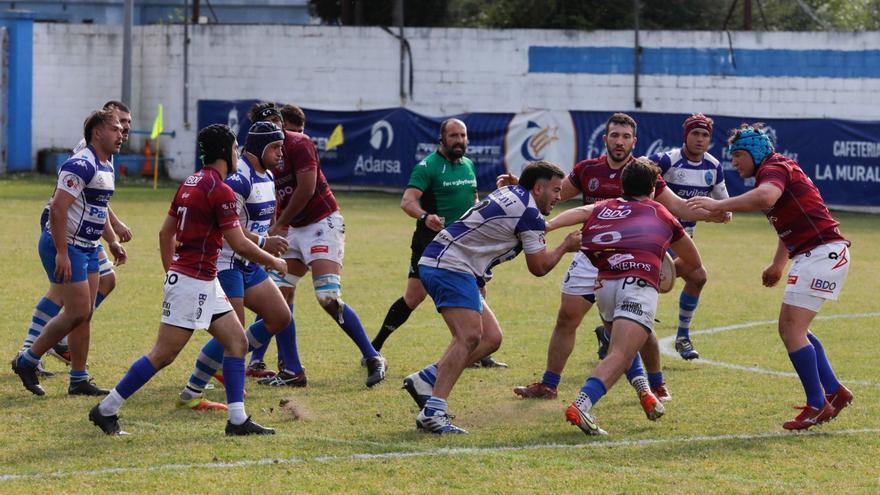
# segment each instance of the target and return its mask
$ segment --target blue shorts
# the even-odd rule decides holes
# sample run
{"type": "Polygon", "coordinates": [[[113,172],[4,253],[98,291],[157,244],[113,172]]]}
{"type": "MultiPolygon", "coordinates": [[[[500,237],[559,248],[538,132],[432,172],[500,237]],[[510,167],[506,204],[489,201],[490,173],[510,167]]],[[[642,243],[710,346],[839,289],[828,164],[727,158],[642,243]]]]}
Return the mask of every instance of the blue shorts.
{"type": "MultiPolygon", "coordinates": [[[[99,272],[98,247],[87,248],[68,244],[67,248],[71,266],[71,283],[86,281],[89,273],[95,273],[99,272]]],[[[55,278],[55,258],[57,253],[52,236],[48,232],[43,231],[38,243],[38,251],[40,255],[43,266],[47,274],[50,283],[63,283],[55,278]]]]}
{"type": "Polygon", "coordinates": [[[217,277],[224,292],[228,298],[243,298],[246,290],[261,283],[269,277],[267,273],[260,265],[252,264],[245,268],[234,268],[222,271],[218,273],[217,277]]]}
{"type": "Polygon", "coordinates": [[[419,274],[423,285],[432,298],[438,311],[445,307],[458,307],[470,309],[482,313],[483,303],[476,277],[471,274],[419,265],[419,274]]]}

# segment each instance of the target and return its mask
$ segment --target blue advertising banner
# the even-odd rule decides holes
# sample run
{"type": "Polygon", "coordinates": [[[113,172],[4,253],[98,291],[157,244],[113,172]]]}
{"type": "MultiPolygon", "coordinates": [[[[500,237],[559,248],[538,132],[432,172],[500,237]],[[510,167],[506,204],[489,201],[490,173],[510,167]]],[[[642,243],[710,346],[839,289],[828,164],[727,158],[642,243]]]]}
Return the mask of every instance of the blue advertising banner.
{"type": "MultiPolygon", "coordinates": [[[[732,167],[726,144],[726,132],[744,122],[764,121],[778,151],[796,160],[817,185],[828,204],[835,207],[880,208],[880,122],[863,122],[828,119],[769,119],[711,116],[716,121],[709,152],[722,162],[730,195],[739,195],[753,186],[753,179],[742,180],[732,167]]],[[[402,108],[363,111],[329,111],[306,109],[306,131],[316,143],[324,173],[330,183],[358,186],[404,188],[414,165],[438,148],[440,123],[448,117],[427,117],[402,108]]],[[[479,190],[492,190],[496,175],[506,172],[518,173],[525,164],[535,159],[546,159],[558,164],[567,171],[579,160],[596,157],[605,152],[603,139],[605,122],[611,113],[578,111],[564,112],[536,111],[525,113],[472,113],[453,116],[466,122],[470,141],[467,155],[476,163],[479,190]]],[[[682,125],[688,115],[633,112],[638,128],[635,156],[649,155],[681,146],[684,139],[682,125]]],[[[198,104],[198,122],[200,128],[212,123],[226,123],[236,130],[240,143],[244,142],[248,126],[247,111],[256,100],[201,100],[198,104]]]]}

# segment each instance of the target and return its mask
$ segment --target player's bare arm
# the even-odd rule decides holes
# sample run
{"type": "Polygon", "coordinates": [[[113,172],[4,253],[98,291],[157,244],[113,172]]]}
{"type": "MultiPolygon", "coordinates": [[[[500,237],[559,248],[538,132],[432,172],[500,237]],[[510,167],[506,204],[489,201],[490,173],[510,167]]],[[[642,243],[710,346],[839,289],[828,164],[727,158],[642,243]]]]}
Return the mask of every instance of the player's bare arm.
{"type": "Polygon", "coordinates": [[[290,201],[278,216],[275,224],[269,230],[269,235],[277,235],[294,218],[304,209],[310,199],[314,194],[317,181],[317,170],[313,169],[297,173],[297,185],[291,196],[290,201]]]}
{"type": "Polygon", "coordinates": [[[114,264],[117,266],[123,265],[127,260],[127,252],[121,244],[118,236],[113,227],[109,223],[106,224],[102,233],[102,237],[108,244],[108,248],[114,259],[114,264]]]}
{"type": "MultiPolygon", "coordinates": [[[[566,201],[577,196],[580,192],[571,182],[567,177],[562,180],[562,189],[560,194],[561,198],[560,201],[566,201]]],[[[496,181],[496,187],[500,188],[505,186],[518,185],[519,180],[517,176],[511,173],[508,173],[497,176],[496,181]]]]}
{"type": "Polygon", "coordinates": [[[789,258],[789,254],[788,250],[783,242],[779,240],[777,245],[777,249],[770,265],[763,270],[762,275],[762,282],[765,287],[772,287],[776,285],[781,278],[789,258]]]}
{"type": "Polygon", "coordinates": [[[56,281],[63,283],[68,283],[71,278],[71,263],[68,255],[66,239],[66,228],[68,212],[70,207],[77,198],[63,190],[56,190],[51,201],[49,225],[56,251],[56,267],[54,275],[56,281]]]}
{"type": "Polygon", "coordinates": [[[594,205],[587,205],[570,209],[561,213],[552,219],[546,222],[546,231],[549,232],[564,227],[582,224],[588,220],[594,211],[594,205]]]}
{"type": "Polygon", "coordinates": [[[175,250],[177,218],[167,215],[160,229],[159,236],[160,255],[164,272],[168,271],[172,262],[175,250]]]}
{"type": "MultiPolygon", "coordinates": [[[[407,215],[413,218],[419,219],[428,212],[421,208],[419,201],[423,194],[422,190],[412,187],[410,187],[405,190],[400,206],[407,215]]],[[[440,232],[444,226],[443,220],[437,214],[427,214],[424,220],[426,226],[432,230],[440,232]]]]}
{"type": "Polygon", "coordinates": [[[551,250],[545,250],[535,253],[525,255],[527,265],[529,272],[538,277],[542,277],[551,271],[556,265],[565,253],[578,251],[581,246],[581,232],[577,231],[568,234],[561,244],[551,250]]]}
{"type": "Polygon", "coordinates": [[[129,242],[133,238],[133,234],[129,227],[117,217],[115,213],[108,203],[108,225],[112,227],[121,243],[129,242]]]}
{"type": "Polygon", "coordinates": [[[246,237],[238,226],[223,231],[223,237],[234,251],[238,254],[251,261],[265,266],[278,272],[283,276],[287,274],[287,265],[285,261],[270,254],[265,251],[246,237]]]}
{"type": "Polygon", "coordinates": [[[676,241],[671,243],[670,246],[677,256],[675,263],[676,271],[676,276],[683,276],[702,266],[701,257],[692,239],[688,235],[684,235],[676,241]]]}
{"type": "Polygon", "coordinates": [[[689,207],[689,203],[684,200],[667,188],[661,193],[653,198],[658,202],[668,209],[676,217],[686,221],[705,221],[717,223],[723,223],[727,218],[723,211],[712,211],[705,209],[689,207]]]}
{"type": "Polygon", "coordinates": [[[702,209],[715,212],[745,212],[761,210],[764,211],[769,210],[778,200],[782,194],[782,190],[771,184],[762,184],[750,191],[738,196],[722,200],[717,200],[707,197],[697,197],[691,198],[686,202],[691,209],[702,209]]]}

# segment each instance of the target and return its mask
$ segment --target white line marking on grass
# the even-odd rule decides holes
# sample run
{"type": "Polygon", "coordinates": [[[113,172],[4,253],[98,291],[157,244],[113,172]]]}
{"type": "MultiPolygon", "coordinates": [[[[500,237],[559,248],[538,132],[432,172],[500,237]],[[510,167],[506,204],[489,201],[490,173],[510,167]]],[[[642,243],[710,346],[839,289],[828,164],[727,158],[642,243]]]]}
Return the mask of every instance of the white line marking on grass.
{"type": "MultiPolygon", "coordinates": [[[[786,372],[754,366],[747,366],[724,362],[701,358],[691,361],[692,363],[712,365],[736,370],[775,376],[796,378],[797,374],[793,372],[786,372]]],[[[712,334],[773,324],[777,324],[779,320],[762,320],[742,323],[694,331],[690,335],[712,334]]],[[[870,313],[861,313],[818,316],[814,320],[826,320],[879,317],[880,312],[872,312],[870,313]]],[[[678,353],[674,348],[675,334],[659,339],[660,350],[663,355],[678,357],[678,353]]],[[[846,380],[842,383],[850,384],[880,387],[880,383],[863,380],[846,380]]]]}
{"type": "Polygon", "coordinates": [[[243,467],[273,465],[290,465],[311,462],[321,463],[347,461],[395,459],[422,457],[435,457],[457,455],[489,455],[508,452],[521,452],[537,450],[572,450],[627,447],[636,447],[677,444],[706,443],[745,440],[786,439],[807,436],[821,437],[880,433],[880,428],[863,428],[832,431],[810,431],[798,433],[780,431],[709,436],[676,437],[661,439],[594,441],[578,444],[537,444],[513,446],[441,448],[418,451],[410,451],[379,453],[359,453],[341,456],[321,456],[313,458],[273,458],[194,464],[170,464],[145,467],[123,467],[76,471],[59,471],[48,473],[18,474],[0,474],[0,482],[8,481],[59,478],[79,476],[88,477],[116,474],[142,473],[168,471],[225,469],[243,467]]]}

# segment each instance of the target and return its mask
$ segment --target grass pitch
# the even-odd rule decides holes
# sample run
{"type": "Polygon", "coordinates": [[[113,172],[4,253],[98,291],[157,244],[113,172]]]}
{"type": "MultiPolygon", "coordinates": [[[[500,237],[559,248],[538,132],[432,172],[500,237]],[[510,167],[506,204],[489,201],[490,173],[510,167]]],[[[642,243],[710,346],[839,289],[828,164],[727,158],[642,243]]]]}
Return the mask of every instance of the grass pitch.
{"type": "MultiPolygon", "coordinates": [[[[544,279],[530,277],[521,258],[499,267],[488,296],[506,334],[497,358],[511,364],[510,370],[467,370],[449,399],[457,423],[472,434],[442,438],[414,430],[415,405],[400,387],[401,378],[440,356],[450,337],[428,300],[386,344],[384,352],[390,364],[388,381],[368,391],[356,348],[316,304],[308,279],[300,283],[296,304],[298,342],[309,379],[308,389],[266,389],[249,380],[247,407],[256,420],[279,430],[274,437],[229,439],[222,434],[226,415],[175,409],[174,402],[207,335],[198,332],[174,364],[162,371],[121,409],[121,420],[130,437],[106,438],[86,418],[95,399],[66,396],[65,367],[47,356],[46,365],[61,375],[43,381],[48,396],[39,399],[26,392],[8,368],[0,376],[0,439],[0,493],[189,493],[410,493],[419,491],[544,493],[574,490],[605,493],[877,493],[880,489],[880,431],[876,337],[880,264],[880,217],[837,213],[843,231],[853,242],[853,266],[840,301],[825,304],[821,316],[857,315],[817,321],[812,328],[821,337],[840,378],[856,393],[855,403],[835,421],[802,435],[782,431],[781,424],[797,412],[789,407],[804,401],[798,379],[772,373],[792,370],[773,323],[693,336],[703,358],[749,370],[664,357],[664,368],[673,399],[659,422],[646,420],[630,387],[621,381],[594,410],[608,438],[586,438],[561,415],[596,362],[593,328],[599,320],[594,309],[586,318],[555,401],[528,402],[513,396],[510,388],[540,379],[559,298],[559,284],[571,255],[544,279]],[[295,420],[280,401],[293,401],[301,418],[295,420]]],[[[174,190],[121,187],[114,196],[113,207],[135,232],[128,264],[117,269],[118,287],[94,316],[90,369],[98,384],[111,388],[155,340],[162,297],[163,275],[156,237],[174,190]]],[[[783,289],[764,289],[759,276],[775,250],[775,234],[761,215],[737,215],[730,225],[700,225],[696,240],[711,276],[693,324],[694,331],[776,318],[783,289]]],[[[413,222],[398,209],[398,196],[346,193],[337,195],[348,226],[343,297],[358,312],[371,337],[375,334],[388,308],[403,292],[413,222]]],[[[33,307],[48,285],[36,251],[39,213],[54,185],[49,181],[16,178],[0,181],[0,221],[7,226],[1,242],[0,356],[10,359],[22,343],[33,307]]],[[[661,298],[659,337],[675,334],[678,290],[661,298]]],[[[210,399],[225,400],[220,388],[208,392],[210,399]]],[[[553,233],[549,243],[558,243],[564,233],[553,233]]],[[[274,349],[266,358],[274,364],[274,349]]]]}

